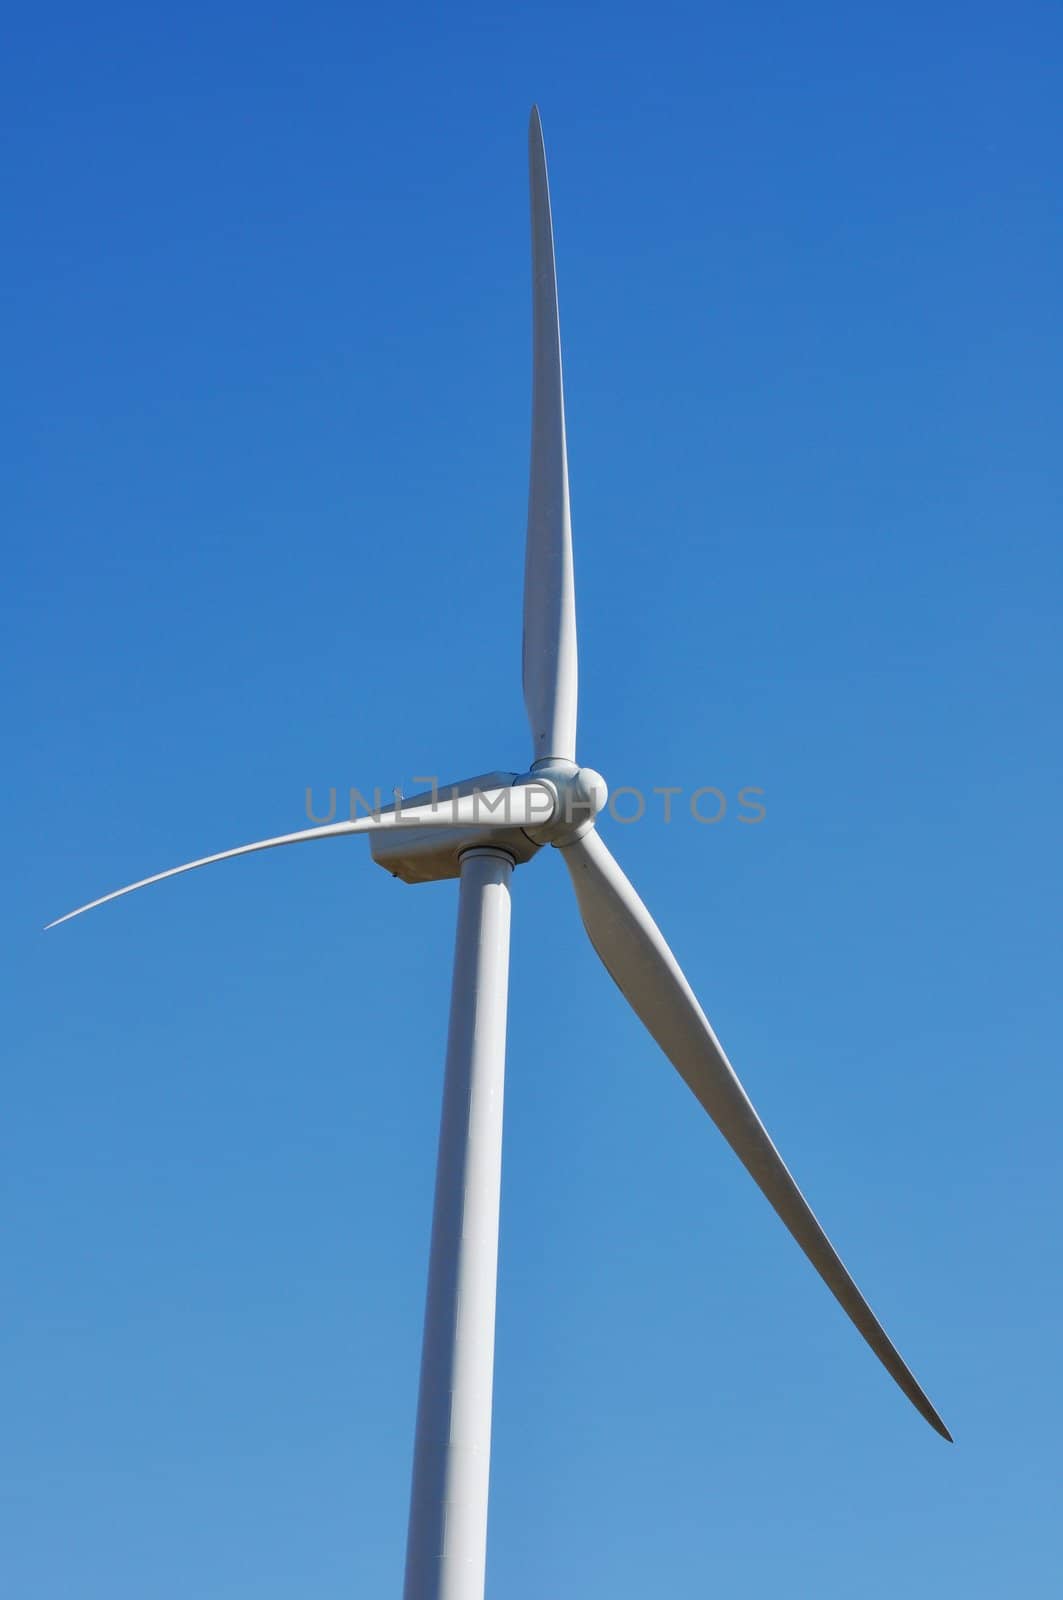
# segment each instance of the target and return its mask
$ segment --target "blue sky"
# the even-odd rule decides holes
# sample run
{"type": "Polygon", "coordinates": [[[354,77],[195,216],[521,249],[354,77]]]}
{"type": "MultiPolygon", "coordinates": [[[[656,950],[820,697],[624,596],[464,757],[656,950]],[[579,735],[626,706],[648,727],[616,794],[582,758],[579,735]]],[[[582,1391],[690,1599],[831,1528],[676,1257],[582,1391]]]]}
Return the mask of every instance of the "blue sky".
{"type": "Polygon", "coordinates": [[[306,786],[394,784],[524,764],[519,619],[530,387],[525,119],[540,101],[551,165],[565,349],[582,667],[581,754],[616,784],[764,788],[764,823],[602,825],[671,941],[799,1182],[958,1441],[944,1446],[895,1390],[598,966],[550,852],[516,874],[489,1592],[507,1599],[1051,1595],[1058,1581],[1059,1288],[1060,424],[1059,12],[1048,5],[432,8],[186,6],[180,13],[106,4],[15,17],[2,61],[8,306],[3,444],[7,898],[1,1507],[4,1591],[36,1600],[315,1600],[399,1593],[455,892],[394,884],[355,841],[258,857],[163,886],[43,937],[39,925],[84,899],[190,856],[303,824],[306,786]]]}

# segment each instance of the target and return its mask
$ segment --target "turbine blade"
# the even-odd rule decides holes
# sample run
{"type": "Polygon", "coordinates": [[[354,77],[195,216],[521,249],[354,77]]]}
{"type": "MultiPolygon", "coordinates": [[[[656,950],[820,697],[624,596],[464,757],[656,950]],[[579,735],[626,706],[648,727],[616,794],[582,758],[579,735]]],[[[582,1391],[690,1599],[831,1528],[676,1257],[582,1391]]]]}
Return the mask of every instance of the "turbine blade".
{"type": "Polygon", "coordinates": [[[403,808],[401,804],[388,810],[250,843],[188,862],[117,889],[72,911],[46,925],[45,931],[92,909],[156,882],[228,859],[276,847],[391,828],[454,828],[479,827],[509,829],[543,825],[553,817],[557,795],[550,784],[535,782],[485,790],[403,808]]]}
{"type": "Polygon", "coordinates": [[[592,829],[560,851],[571,875],[585,927],[600,959],[641,1021],[679,1072],[882,1364],[927,1422],[948,1441],[951,1435],[857,1288],[783,1162],[738,1079],[662,933],[600,836],[592,829]]]}
{"type": "Polygon", "coordinates": [[[532,735],[535,761],[550,757],[575,761],[577,705],[577,643],[562,372],[553,235],[545,151],[538,109],[532,109],[529,131],[533,296],[533,379],[531,460],[524,596],[523,689],[532,735]]]}
{"type": "Polygon", "coordinates": [[[45,926],[45,931],[108,902],[165,879],[227,859],[271,848],[317,839],[336,837],[346,833],[361,831],[356,822],[346,821],[258,841],[191,861],[137,881],[102,896],[56,919],[45,926]]]}

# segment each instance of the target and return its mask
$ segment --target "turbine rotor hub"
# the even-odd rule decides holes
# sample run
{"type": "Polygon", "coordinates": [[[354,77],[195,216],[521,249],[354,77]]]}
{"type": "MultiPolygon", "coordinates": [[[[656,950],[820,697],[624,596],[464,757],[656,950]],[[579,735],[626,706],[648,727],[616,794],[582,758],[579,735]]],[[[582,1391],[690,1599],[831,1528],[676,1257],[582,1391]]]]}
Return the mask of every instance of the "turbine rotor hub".
{"type": "Polygon", "coordinates": [[[593,827],[595,819],[608,800],[608,788],[604,779],[595,769],[563,760],[547,759],[535,764],[522,782],[546,782],[553,788],[558,799],[552,816],[546,823],[524,830],[536,843],[560,845],[570,843],[593,827]]]}

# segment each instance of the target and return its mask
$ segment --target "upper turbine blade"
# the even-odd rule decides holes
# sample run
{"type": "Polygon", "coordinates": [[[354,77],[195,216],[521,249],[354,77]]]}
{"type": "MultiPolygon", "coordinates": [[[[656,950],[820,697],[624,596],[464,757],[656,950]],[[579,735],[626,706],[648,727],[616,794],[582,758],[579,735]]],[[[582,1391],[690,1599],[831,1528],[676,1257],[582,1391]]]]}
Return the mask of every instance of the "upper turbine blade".
{"type": "Polygon", "coordinates": [[[523,689],[533,740],[534,758],[575,760],[577,705],[577,644],[562,371],[552,221],[544,144],[538,108],[532,109],[529,131],[533,296],[533,380],[531,461],[524,592],[523,689]]]}
{"type": "Polygon", "coordinates": [[[783,1162],[738,1079],[666,941],[638,895],[599,835],[592,829],[560,851],[572,877],[585,927],[601,960],[640,1019],[679,1072],[880,1361],[928,1423],[948,1441],[951,1435],[857,1288],[783,1162]]]}
{"type": "Polygon", "coordinates": [[[538,781],[447,797],[405,808],[400,804],[391,809],[250,843],[188,862],[115,890],[70,912],[46,925],[45,931],[87,911],[149,885],[216,862],[280,846],[384,829],[427,827],[452,828],[472,827],[515,828],[544,825],[554,814],[557,796],[551,785],[538,781]]]}

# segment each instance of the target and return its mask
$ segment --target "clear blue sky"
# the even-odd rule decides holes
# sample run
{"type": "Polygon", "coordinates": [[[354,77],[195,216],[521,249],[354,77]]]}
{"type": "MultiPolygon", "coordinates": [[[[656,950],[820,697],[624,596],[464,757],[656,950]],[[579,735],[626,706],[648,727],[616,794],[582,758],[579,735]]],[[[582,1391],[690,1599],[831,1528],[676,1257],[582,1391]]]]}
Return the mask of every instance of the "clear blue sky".
{"type": "Polygon", "coordinates": [[[763,824],[602,826],[669,937],[796,1176],[958,1441],[943,1445],[895,1390],[598,966],[550,852],[517,873],[489,1592],[507,1600],[1052,1596],[1059,1581],[1060,1282],[1059,823],[1061,405],[1060,12],[1049,4],[575,7],[115,6],[24,8],[9,24],[2,73],[7,309],[4,364],[6,1003],[0,1584],[13,1600],[331,1600],[399,1594],[455,892],[392,883],[357,841],[253,858],[166,885],[43,937],[40,924],[94,894],[199,853],[302,825],[305,786],[390,784],[525,763],[519,627],[530,383],[525,119],[540,101],[551,163],[565,347],[583,677],[581,753],[613,783],[764,788],[763,824]]]}

